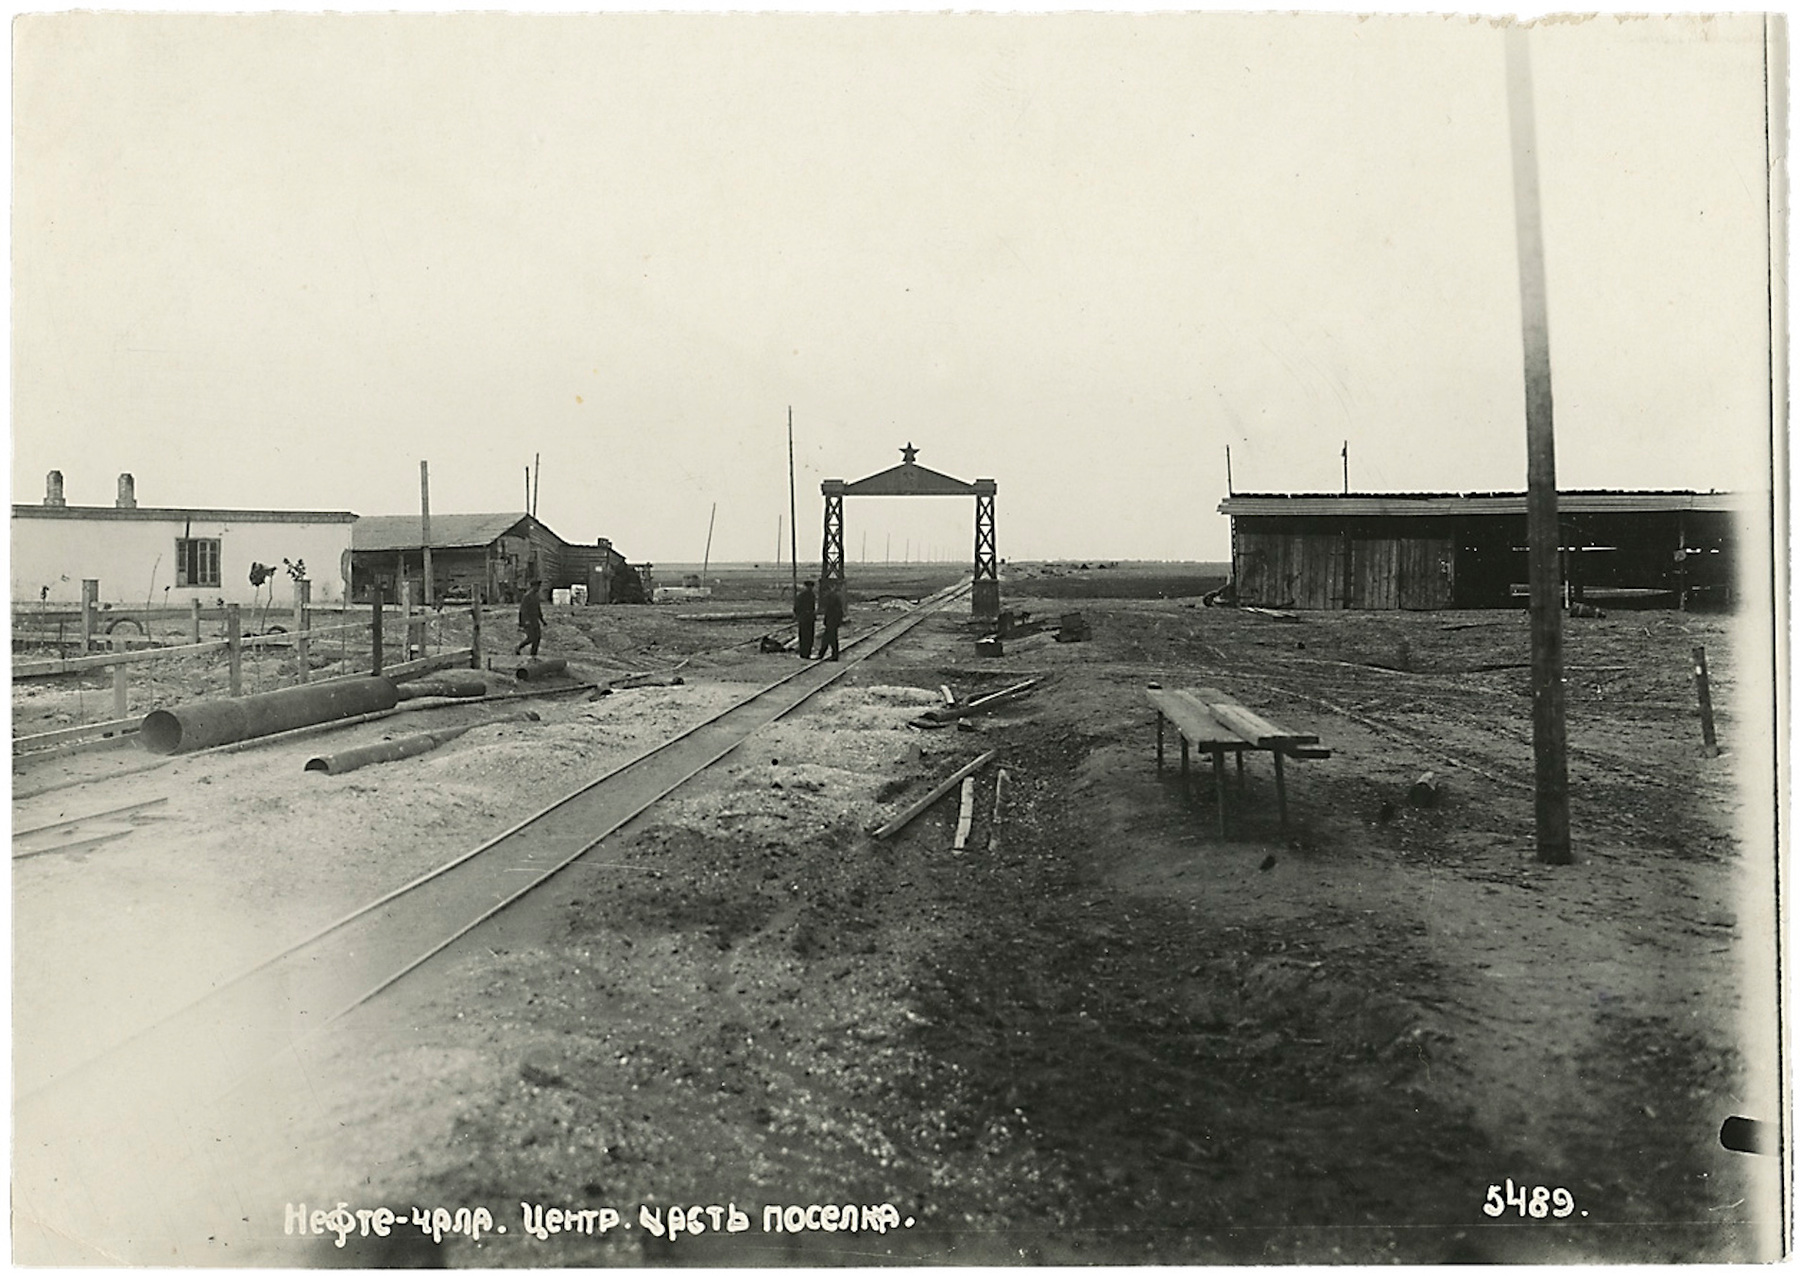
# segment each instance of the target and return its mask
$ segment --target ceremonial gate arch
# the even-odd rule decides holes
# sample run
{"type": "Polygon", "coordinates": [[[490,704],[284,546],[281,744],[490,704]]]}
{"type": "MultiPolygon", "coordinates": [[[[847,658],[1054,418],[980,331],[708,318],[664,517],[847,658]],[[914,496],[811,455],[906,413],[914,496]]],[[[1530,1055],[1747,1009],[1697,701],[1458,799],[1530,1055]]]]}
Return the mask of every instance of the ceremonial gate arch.
{"type": "Polygon", "coordinates": [[[909,442],[901,451],[903,463],[849,484],[840,479],[825,479],[820,486],[825,503],[821,575],[821,589],[842,589],[845,579],[843,499],[847,496],[974,496],[975,511],[972,615],[993,618],[1000,614],[995,529],[995,481],[989,478],[966,482],[916,464],[917,449],[909,442]]]}

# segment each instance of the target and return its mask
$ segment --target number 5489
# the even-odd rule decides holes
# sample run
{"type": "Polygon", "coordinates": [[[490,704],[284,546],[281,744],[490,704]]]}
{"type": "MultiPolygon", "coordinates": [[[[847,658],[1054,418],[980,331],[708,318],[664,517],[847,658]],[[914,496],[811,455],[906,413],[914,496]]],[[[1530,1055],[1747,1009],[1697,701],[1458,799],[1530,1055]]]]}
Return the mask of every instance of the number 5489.
{"type": "Polygon", "coordinates": [[[1498,1218],[1509,1208],[1516,1207],[1521,1218],[1527,1217],[1541,1219],[1548,1217],[1567,1218],[1574,1212],[1575,1204],[1572,1193],[1565,1187],[1550,1188],[1540,1185],[1528,1189],[1523,1186],[1515,1187],[1514,1181],[1508,1177],[1503,1188],[1499,1185],[1490,1185],[1482,1210],[1489,1217],[1498,1218]]]}

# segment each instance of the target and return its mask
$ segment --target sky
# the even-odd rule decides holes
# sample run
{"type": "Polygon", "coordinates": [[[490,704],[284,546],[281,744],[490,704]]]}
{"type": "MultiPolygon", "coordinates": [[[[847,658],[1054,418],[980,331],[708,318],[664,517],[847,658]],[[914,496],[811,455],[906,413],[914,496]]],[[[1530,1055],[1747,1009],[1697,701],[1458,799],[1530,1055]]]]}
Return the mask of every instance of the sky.
{"type": "MultiPolygon", "coordinates": [[[[1236,491],[1339,491],[1368,491],[1523,490],[1525,434],[1515,230],[1501,30],[1469,16],[1107,15],[223,15],[110,13],[25,16],[13,25],[13,499],[36,504],[54,467],[72,504],[110,504],[126,470],[143,505],[416,512],[423,459],[435,513],[524,509],[526,468],[542,455],[538,515],[569,542],[608,536],[634,561],[699,561],[741,561],[787,554],[787,420],[792,409],[801,562],[818,560],[822,478],[856,479],[893,465],[908,442],[926,467],[997,482],[998,551],[1005,558],[1225,559],[1226,447],[1236,491]]],[[[1768,490],[1770,359],[1763,21],[1759,18],[1601,18],[1540,24],[1531,34],[1560,486],[1768,490]]],[[[967,498],[850,500],[844,538],[849,559],[969,558],[974,514],[967,498]]]]}

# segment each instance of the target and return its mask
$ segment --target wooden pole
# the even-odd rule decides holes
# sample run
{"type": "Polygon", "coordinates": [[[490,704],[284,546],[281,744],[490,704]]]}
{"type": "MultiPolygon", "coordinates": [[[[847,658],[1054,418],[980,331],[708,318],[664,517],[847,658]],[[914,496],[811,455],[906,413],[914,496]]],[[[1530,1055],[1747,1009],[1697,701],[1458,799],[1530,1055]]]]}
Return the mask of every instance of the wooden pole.
{"type": "Polygon", "coordinates": [[[399,586],[399,601],[402,618],[403,660],[411,660],[415,655],[413,648],[413,613],[410,584],[410,580],[402,579],[399,586]]]}
{"type": "Polygon", "coordinates": [[[201,601],[197,598],[191,598],[190,602],[191,616],[192,640],[196,645],[202,641],[201,634],[201,601]]]}
{"type": "Polygon", "coordinates": [[[99,582],[95,579],[83,579],[82,584],[81,625],[81,641],[80,652],[84,656],[90,652],[95,626],[95,617],[99,582]]]}
{"type": "Polygon", "coordinates": [[[783,521],[784,515],[778,513],[778,521],[775,562],[778,568],[782,561],[782,543],[783,521]]]}
{"type": "Polygon", "coordinates": [[[471,619],[472,627],[470,668],[481,669],[483,660],[482,645],[482,588],[478,585],[472,590],[471,609],[471,619]]]}
{"type": "Polygon", "coordinates": [[[115,720],[126,718],[128,712],[128,666],[116,663],[113,667],[113,695],[115,720]]]}
{"type": "Polygon", "coordinates": [[[1527,515],[1528,524],[1537,859],[1546,864],[1572,863],[1567,776],[1565,697],[1562,681],[1562,619],[1557,580],[1559,532],[1548,321],[1528,28],[1515,22],[1504,29],[1520,285],[1528,460],[1527,515]]]}
{"type": "Polygon", "coordinates": [[[372,654],[371,652],[372,675],[379,676],[383,669],[384,613],[383,594],[378,580],[374,587],[374,596],[372,606],[371,634],[372,654]]]}
{"type": "Polygon", "coordinates": [[[1234,495],[1230,449],[1228,444],[1225,447],[1225,460],[1227,475],[1227,481],[1228,495],[1234,495]]]}
{"type": "Polygon", "coordinates": [[[430,519],[428,464],[424,459],[420,461],[421,497],[421,534],[423,549],[423,571],[424,605],[428,608],[432,606],[434,598],[430,519]]]}
{"type": "Polygon", "coordinates": [[[297,625],[296,649],[298,660],[298,677],[300,682],[304,683],[310,680],[310,640],[308,634],[311,628],[310,591],[310,580],[300,580],[295,583],[296,593],[297,625]]]}
{"type": "Polygon", "coordinates": [[[531,511],[532,497],[531,469],[528,465],[524,471],[524,487],[525,491],[524,510],[528,515],[531,511]]]}
{"type": "Polygon", "coordinates": [[[1716,737],[1705,646],[1694,646],[1693,651],[1694,673],[1700,711],[1704,745],[1707,756],[1713,757],[1719,753],[1716,737]]]}
{"type": "Polygon", "coordinates": [[[710,560],[710,548],[716,517],[716,502],[713,502],[709,516],[709,524],[705,550],[703,556],[703,569],[701,575],[701,588],[705,589],[710,560]]]}
{"type": "Polygon", "coordinates": [[[534,453],[534,460],[532,472],[530,507],[529,511],[533,518],[537,517],[538,499],[541,492],[541,453],[534,453]]]}
{"type": "Polygon", "coordinates": [[[1347,495],[1349,490],[1348,477],[1348,462],[1347,458],[1348,450],[1347,440],[1345,440],[1343,446],[1342,452],[1343,468],[1343,492],[1347,495]]]}
{"type": "Polygon", "coordinates": [[[225,618],[229,676],[229,693],[233,698],[242,694],[242,650],[240,620],[240,605],[234,602],[227,604],[225,618]]]}
{"type": "Polygon", "coordinates": [[[790,488],[790,509],[789,514],[791,597],[798,598],[797,559],[797,508],[796,504],[792,418],[791,404],[788,410],[788,453],[790,488]]]}

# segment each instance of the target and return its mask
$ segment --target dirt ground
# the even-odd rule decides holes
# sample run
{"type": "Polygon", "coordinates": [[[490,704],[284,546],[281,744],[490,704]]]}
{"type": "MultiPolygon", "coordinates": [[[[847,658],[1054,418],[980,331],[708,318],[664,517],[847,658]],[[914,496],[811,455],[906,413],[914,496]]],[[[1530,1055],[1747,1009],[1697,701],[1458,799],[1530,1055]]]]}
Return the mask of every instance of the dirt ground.
{"type": "MultiPolygon", "coordinates": [[[[932,619],[629,826],[582,864],[319,1041],[297,1086],[239,1141],[249,1247],[194,1239],[179,1261],[475,1265],[1724,1260],[1770,1257],[1773,1164],[1719,1146],[1725,1116],[1766,1115],[1774,1004],[1745,975],[1771,966],[1767,675],[1753,662],[1743,620],[1652,611],[1569,623],[1567,663],[1576,864],[1545,867],[1534,856],[1524,613],[1301,613],[1295,621],[1200,606],[1177,585],[1090,594],[1107,569],[1072,566],[1008,581],[1007,607],[1087,614],[1092,642],[1014,641],[1001,659],[977,659],[965,616],[932,619]],[[1253,755],[1222,840],[1205,763],[1187,797],[1174,764],[1158,772],[1146,685],[1222,687],[1267,717],[1319,733],[1333,757],[1289,766],[1290,828],[1279,826],[1268,756],[1253,755]],[[435,1241],[284,1236],[286,1204],[484,1206],[508,1232],[435,1241]],[[954,797],[884,843],[867,831],[987,748],[968,850],[953,852],[954,797]],[[963,698],[1036,674],[1043,685],[964,732],[907,726],[946,682],[963,698]],[[765,1232],[766,1205],[892,1204],[894,1227],[765,1232]],[[736,1206],[750,1228],[655,1237],[638,1207],[736,1206]],[[621,1213],[608,1235],[524,1233],[521,1203],[621,1213]],[[1725,755],[1702,754],[1688,660],[1707,647],[1725,755]],[[1568,1219],[1482,1211],[1508,1182],[1572,1193],[1568,1219]],[[1444,778],[1436,808],[1408,805],[1408,786],[1428,769],[1444,778]],[[992,794],[1001,767],[1011,793],[996,827],[992,794]]],[[[43,762],[16,776],[15,828],[166,795],[153,823],[94,851],[15,863],[15,1072],[21,1087],[169,1010],[228,972],[496,832],[599,772],[792,668],[792,657],[756,654],[758,624],[702,625],[657,608],[556,613],[544,648],[608,670],[683,665],[685,685],[534,701],[542,722],[484,727],[426,756],[333,778],[299,770],[317,740],[189,759],[84,786],[50,789],[43,762]]],[[[395,732],[391,719],[332,734],[334,748],[395,732]]]]}

